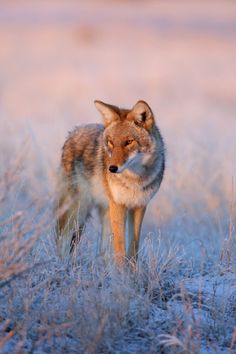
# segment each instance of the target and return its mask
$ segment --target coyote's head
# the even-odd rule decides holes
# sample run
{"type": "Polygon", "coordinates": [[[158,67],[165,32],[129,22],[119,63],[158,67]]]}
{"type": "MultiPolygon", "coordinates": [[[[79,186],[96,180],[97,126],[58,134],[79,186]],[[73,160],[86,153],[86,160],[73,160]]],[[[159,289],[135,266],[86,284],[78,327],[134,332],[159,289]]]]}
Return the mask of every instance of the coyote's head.
{"type": "Polygon", "coordinates": [[[132,109],[121,109],[115,106],[104,103],[100,101],[95,101],[96,108],[102,115],[105,128],[103,135],[104,147],[106,154],[105,162],[106,166],[111,173],[120,173],[127,169],[138,173],[145,170],[145,168],[154,157],[154,152],[156,148],[155,134],[157,129],[152,111],[148,104],[141,100],[136,103],[132,109]]]}

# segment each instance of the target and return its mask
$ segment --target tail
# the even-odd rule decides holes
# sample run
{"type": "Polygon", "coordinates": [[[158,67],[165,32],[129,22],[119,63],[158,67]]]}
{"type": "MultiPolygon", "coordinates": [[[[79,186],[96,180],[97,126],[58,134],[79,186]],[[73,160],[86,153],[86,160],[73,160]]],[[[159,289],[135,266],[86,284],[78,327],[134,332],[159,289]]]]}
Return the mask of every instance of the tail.
{"type": "Polygon", "coordinates": [[[56,222],[55,228],[56,234],[56,240],[57,250],[59,255],[62,260],[68,258],[72,250],[74,243],[76,243],[78,226],[78,220],[77,216],[78,212],[78,196],[76,192],[75,188],[73,188],[73,182],[72,177],[68,177],[61,168],[56,188],[56,193],[54,212],[55,210],[56,222]]]}

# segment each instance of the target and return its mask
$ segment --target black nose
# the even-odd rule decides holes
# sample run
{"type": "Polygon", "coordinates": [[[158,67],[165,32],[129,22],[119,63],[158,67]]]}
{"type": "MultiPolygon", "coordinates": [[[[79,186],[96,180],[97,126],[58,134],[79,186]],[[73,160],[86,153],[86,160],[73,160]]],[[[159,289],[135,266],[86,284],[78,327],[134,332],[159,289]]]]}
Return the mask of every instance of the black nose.
{"type": "Polygon", "coordinates": [[[109,171],[113,173],[116,173],[118,171],[118,167],[115,165],[110,165],[109,167],[109,171]]]}

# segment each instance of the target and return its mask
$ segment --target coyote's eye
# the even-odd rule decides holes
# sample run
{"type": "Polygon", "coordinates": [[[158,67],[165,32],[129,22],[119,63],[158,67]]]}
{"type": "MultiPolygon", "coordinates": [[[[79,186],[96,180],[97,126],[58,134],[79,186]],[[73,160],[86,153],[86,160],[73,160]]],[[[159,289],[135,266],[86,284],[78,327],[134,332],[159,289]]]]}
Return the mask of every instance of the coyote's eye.
{"type": "Polygon", "coordinates": [[[134,141],[133,139],[129,139],[125,142],[125,146],[131,145],[134,141]]]}

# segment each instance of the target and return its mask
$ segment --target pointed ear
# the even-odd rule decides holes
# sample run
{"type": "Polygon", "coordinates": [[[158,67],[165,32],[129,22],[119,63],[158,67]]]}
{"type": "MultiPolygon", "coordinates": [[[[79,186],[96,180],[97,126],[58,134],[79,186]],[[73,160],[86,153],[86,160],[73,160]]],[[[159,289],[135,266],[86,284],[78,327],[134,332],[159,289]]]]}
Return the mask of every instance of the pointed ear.
{"type": "Polygon", "coordinates": [[[103,122],[106,128],[110,123],[111,123],[114,121],[119,119],[120,117],[119,112],[119,108],[115,106],[104,103],[102,101],[96,100],[94,102],[96,107],[101,114],[103,118],[103,122]]]}
{"type": "Polygon", "coordinates": [[[154,123],[154,117],[151,109],[148,104],[144,101],[141,100],[136,103],[127,117],[129,120],[133,120],[135,124],[149,130],[153,127],[154,123]]]}

